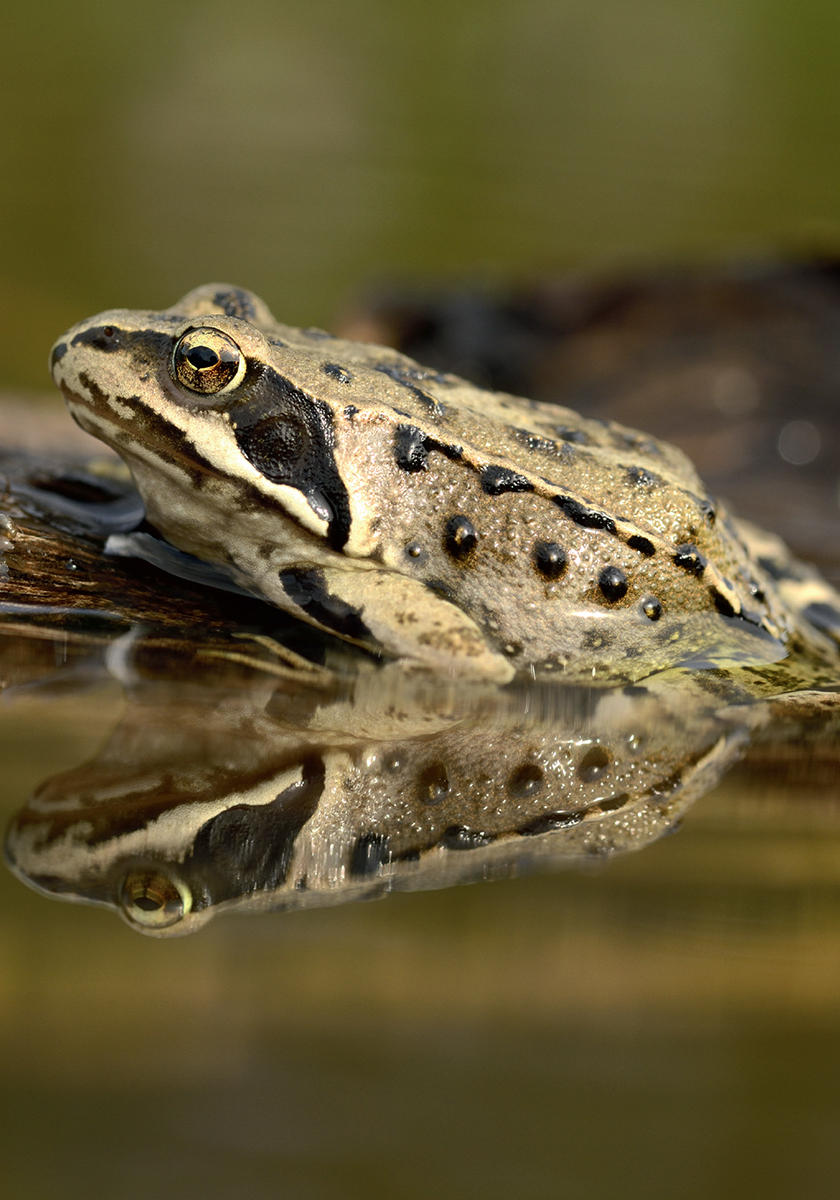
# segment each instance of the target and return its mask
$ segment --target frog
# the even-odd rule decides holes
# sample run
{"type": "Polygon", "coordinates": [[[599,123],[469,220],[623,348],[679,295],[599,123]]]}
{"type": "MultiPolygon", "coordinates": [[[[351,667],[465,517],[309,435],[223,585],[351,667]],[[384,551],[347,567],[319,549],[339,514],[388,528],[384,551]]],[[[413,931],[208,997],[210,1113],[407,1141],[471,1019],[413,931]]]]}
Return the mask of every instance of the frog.
{"type": "Polygon", "coordinates": [[[675,668],[771,665],[805,652],[836,680],[840,634],[840,595],[769,537],[730,516],[722,502],[709,496],[688,457],[677,447],[617,423],[587,418],[568,408],[482,389],[452,374],[424,367],[396,350],[281,324],[255,293],[220,282],[198,287],[164,311],[109,309],[72,327],[51,348],[51,371],[77,424],[121,454],[142,498],[149,527],[185,559],[207,563],[228,583],[348,642],[407,667],[506,685],[523,673],[573,684],[634,682],[675,668]]]}

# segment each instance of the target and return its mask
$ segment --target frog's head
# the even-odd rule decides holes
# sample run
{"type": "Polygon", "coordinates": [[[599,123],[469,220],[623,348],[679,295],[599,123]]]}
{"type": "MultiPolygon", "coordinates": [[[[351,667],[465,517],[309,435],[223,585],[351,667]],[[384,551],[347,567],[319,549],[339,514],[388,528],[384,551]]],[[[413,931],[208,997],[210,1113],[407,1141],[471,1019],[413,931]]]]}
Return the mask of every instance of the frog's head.
{"type": "MultiPolygon", "coordinates": [[[[427,662],[440,669],[507,680],[514,671],[464,612],[411,575],[413,549],[396,542],[391,562],[385,562],[381,528],[389,472],[409,478],[414,464],[396,465],[392,427],[376,398],[396,383],[380,372],[407,361],[394,351],[376,349],[376,368],[368,361],[369,348],[331,338],[319,330],[298,330],[277,324],[262,301],[241,289],[209,284],[162,312],[112,310],[76,325],[53,346],[50,367],[75,419],[84,429],[113,447],[127,462],[145,504],[148,520],[177,548],[221,567],[237,584],[318,626],[365,647],[427,662]]],[[[409,418],[415,390],[403,388],[409,418]]]]}
{"type": "Polygon", "coordinates": [[[277,328],[266,305],[251,293],[224,285],[209,285],[193,291],[171,308],[161,312],[118,310],[106,311],[73,327],[52,347],[51,370],[77,423],[124,456],[154,520],[164,477],[177,486],[166,495],[170,507],[175,490],[184,498],[215,493],[250,504],[279,511],[335,549],[343,547],[349,532],[348,496],[334,462],[333,412],[329,405],[312,397],[277,370],[274,354],[277,346],[262,329],[277,328]]]}

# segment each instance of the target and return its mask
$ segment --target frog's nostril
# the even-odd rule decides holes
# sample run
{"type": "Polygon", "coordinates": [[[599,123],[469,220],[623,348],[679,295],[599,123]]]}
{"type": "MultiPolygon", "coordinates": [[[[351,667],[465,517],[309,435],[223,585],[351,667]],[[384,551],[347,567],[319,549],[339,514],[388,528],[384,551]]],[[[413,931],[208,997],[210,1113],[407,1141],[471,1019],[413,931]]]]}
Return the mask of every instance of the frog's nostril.
{"type": "Polygon", "coordinates": [[[50,365],[52,369],[59,363],[66,353],[68,348],[66,342],[60,342],[53,347],[50,358],[50,365]]]}

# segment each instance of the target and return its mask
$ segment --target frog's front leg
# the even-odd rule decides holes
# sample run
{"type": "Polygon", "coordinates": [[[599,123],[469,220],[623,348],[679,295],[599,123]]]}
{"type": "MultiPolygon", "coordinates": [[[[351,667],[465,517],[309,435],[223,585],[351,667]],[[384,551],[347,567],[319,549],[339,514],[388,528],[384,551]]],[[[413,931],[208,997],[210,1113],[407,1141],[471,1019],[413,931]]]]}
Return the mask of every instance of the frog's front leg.
{"type": "MultiPolygon", "coordinates": [[[[278,573],[283,593],[281,606],[319,627],[358,644],[434,670],[466,678],[508,682],[514,675],[514,667],[489,643],[477,624],[467,615],[421,583],[386,570],[348,570],[330,566],[289,566],[278,573]]],[[[281,603],[281,597],[271,596],[275,603],[281,603]]]]}

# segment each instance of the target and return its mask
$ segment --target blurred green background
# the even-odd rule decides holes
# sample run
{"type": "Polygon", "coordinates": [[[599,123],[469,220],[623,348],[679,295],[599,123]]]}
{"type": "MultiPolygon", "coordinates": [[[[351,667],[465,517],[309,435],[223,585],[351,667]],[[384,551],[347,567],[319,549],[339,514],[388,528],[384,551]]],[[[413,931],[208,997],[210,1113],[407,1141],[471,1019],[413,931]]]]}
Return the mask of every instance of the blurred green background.
{"type": "Polygon", "coordinates": [[[45,388],[45,350],[65,325],[104,307],[164,307],[195,284],[221,277],[261,292],[286,322],[328,324],[361,286],[383,278],[464,276],[491,280],[597,267],[726,259],[840,243],[840,70],[840,8],[828,0],[634,0],[290,0],[100,2],[45,0],[31,6],[5,6],[0,84],[0,273],[0,387],[45,388]]]}
{"type": "MultiPolygon", "coordinates": [[[[781,795],[736,778],[691,813],[680,835],[598,872],[391,898],[381,904],[218,922],[190,941],[144,941],[106,913],[54,904],[0,877],[0,1192],[16,1200],[146,1197],[336,1200],[694,1198],[833,1199],[840,1189],[840,801],[836,783],[781,795]]],[[[4,9],[0,84],[0,389],[46,391],[46,350],[67,325],[105,307],[164,307],[197,283],[222,278],[260,291],[283,321],[330,326],[362,290],[383,280],[470,279],[490,284],[551,274],[742,259],[840,247],[840,6],[827,0],[429,0],[124,2],[45,0],[4,9]]],[[[4,821],[39,780],[92,754],[114,720],[116,694],[47,702],[5,699],[0,717],[4,821]]]]}

